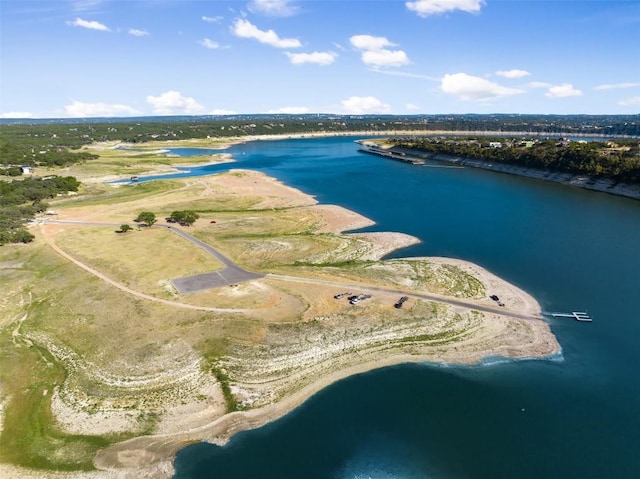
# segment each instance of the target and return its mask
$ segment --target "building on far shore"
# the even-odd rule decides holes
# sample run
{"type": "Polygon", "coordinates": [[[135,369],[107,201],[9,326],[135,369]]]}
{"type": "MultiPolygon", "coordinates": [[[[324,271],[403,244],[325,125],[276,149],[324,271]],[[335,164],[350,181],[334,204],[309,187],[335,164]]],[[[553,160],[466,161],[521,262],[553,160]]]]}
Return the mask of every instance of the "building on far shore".
{"type": "Polygon", "coordinates": [[[33,168],[30,166],[21,166],[21,168],[20,168],[23,175],[32,174],[33,172],[33,168]]]}

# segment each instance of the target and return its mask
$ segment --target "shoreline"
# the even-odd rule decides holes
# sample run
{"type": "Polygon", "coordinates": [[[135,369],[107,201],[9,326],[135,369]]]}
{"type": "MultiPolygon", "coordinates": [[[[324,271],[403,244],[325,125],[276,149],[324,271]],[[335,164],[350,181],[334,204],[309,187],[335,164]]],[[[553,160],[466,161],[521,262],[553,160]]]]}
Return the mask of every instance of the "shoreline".
{"type": "Polygon", "coordinates": [[[291,134],[279,134],[249,135],[241,137],[230,137],[230,139],[235,138],[241,139],[242,142],[249,141],[293,139],[332,137],[369,136],[401,136],[406,135],[439,136],[443,135],[458,136],[474,135],[475,136],[519,136],[548,137],[553,138],[570,136],[574,137],[599,138],[640,139],[638,136],[622,135],[614,135],[556,132],[558,133],[536,132],[506,131],[497,130],[495,131],[481,130],[360,130],[362,131],[328,132],[315,132],[291,134]]]}
{"type": "Polygon", "coordinates": [[[588,176],[569,173],[555,172],[530,168],[507,164],[496,164],[481,160],[476,160],[439,154],[431,157],[433,160],[492,171],[500,173],[506,174],[560,184],[567,186],[572,186],[588,190],[595,191],[637,200],[640,200],[640,185],[635,185],[623,183],[618,183],[610,179],[595,179],[588,176]]]}

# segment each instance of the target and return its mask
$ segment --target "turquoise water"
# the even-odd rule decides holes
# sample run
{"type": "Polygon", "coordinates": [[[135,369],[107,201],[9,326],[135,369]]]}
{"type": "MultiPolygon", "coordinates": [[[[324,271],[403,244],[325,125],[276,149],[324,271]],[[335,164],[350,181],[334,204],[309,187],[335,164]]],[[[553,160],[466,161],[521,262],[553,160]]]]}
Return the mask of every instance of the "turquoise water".
{"type": "Polygon", "coordinates": [[[387,368],[348,378],[322,391],[286,417],[257,430],[240,433],[224,448],[200,443],[177,453],[175,478],[312,478],[343,479],[378,478],[640,478],[640,202],[598,193],[480,170],[416,167],[357,152],[357,145],[349,138],[252,142],[230,148],[238,163],[195,169],[184,175],[205,174],[237,167],[260,170],[317,197],[320,202],[342,205],[377,221],[370,230],[405,232],[419,237],[423,243],[398,252],[394,256],[450,256],[474,261],[535,295],[545,310],[586,310],[595,318],[592,324],[563,319],[550,321],[563,349],[562,356],[541,360],[517,361],[489,358],[482,365],[471,367],[412,365],[387,368]]]}

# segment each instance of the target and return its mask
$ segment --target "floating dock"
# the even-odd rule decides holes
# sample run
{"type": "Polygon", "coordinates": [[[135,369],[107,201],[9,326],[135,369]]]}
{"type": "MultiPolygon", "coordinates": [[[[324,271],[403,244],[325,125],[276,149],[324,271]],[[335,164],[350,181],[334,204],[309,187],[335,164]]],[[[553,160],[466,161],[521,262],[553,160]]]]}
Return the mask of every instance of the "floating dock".
{"type": "Polygon", "coordinates": [[[569,313],[549,312],[544,312],[543,310],[542,314],[546,316],[558,317],[565,318],[572,318],[578,321],[585,322],[593,322],[592,318],[585,312],[573,312],[569,313]]]}

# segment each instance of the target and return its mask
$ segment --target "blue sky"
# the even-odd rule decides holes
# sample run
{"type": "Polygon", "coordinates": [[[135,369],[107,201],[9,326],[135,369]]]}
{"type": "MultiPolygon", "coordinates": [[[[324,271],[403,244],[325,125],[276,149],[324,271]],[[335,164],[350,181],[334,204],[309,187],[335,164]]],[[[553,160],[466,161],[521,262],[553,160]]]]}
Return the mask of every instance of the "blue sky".
{"type": "Polygon", "coordinates": [[[264,0],[218,1],[156,0],[0,0],[0,116],[25,118],[274,113],[405,114],[470,113],[633,114],[640,112],[640,1],[440,0],[318,0],[308,1],[264,0]]]}

